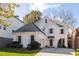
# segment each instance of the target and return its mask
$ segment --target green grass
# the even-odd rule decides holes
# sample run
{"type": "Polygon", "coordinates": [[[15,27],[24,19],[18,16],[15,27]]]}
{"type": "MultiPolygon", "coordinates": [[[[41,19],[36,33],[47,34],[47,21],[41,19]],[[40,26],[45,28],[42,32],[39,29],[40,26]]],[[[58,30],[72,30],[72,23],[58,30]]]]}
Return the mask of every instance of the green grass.
{"type": "Polygon", "coordinates": [[[40,50],[41,49],[35,50],[29,50],[22,48],[0,48],[0,56],[33,56],[37,54],[40,50]]]}
{"type": "Polygon", "coordinates": [[[75,55],[78,56],[79,56],[79,50],[78,48],[75,52],[75,55]]]}

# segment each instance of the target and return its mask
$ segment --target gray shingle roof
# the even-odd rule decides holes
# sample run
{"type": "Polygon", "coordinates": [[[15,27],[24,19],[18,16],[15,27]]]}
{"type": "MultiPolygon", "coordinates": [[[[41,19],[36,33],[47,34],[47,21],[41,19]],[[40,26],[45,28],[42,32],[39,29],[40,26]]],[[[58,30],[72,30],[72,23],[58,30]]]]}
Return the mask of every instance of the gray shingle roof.
{"type": "Polygon", "coordinates": [[[20,28],[14,31],[15,32],[42,32],[44,35],[45,33],[40,30],[35,24],[30,24],[32,23],[28,24],[27,24],[20,28]]]}

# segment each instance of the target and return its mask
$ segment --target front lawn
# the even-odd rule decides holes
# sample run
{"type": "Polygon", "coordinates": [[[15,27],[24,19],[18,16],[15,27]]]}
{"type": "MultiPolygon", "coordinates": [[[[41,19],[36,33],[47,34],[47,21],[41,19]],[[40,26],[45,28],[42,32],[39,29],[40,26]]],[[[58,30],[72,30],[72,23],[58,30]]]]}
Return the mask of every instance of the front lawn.
{"type": "Polygon", "coordinates": [[[37,54],[40,50],[41,49],[35,50],[29,50],[22,48],[0,48],[0,56],[33,56],[37,54]]]}

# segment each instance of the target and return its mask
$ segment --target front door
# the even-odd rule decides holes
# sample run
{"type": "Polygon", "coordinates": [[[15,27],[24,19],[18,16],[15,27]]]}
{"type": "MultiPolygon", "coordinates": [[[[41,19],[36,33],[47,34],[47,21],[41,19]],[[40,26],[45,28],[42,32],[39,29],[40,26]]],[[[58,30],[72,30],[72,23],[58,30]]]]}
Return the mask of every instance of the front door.
{"type": "Polygon", "coordinates": [[[53,41],[54,40],[50,39],[50,47],[53,47],[53,41]]]}

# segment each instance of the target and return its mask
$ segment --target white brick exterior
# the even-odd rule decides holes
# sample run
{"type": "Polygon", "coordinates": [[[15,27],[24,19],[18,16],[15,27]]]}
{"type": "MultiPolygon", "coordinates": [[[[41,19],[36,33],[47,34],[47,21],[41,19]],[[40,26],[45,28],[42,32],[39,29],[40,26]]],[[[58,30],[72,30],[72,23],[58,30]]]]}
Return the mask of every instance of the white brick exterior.
{"type": "MultiPolygon", "coordinates": [[[[46,18],[47,19],[47,23],[45,23],[45,18],[43,19],[41,20],[36,23],[36,24],[43,32],[43,29],[45,29],[44,32],[45,32],[47,36],[54,36],[53,40],[52,38],[53,42],[53,47],[57,48],[58,44],[58,41],[62,38],[66,39],[63,41],[65,41],[64,44],[67,48],[68,46],[67,41],[68,41],[67,37],[68,33],[68,26],[62,23],[59,18],[49,19],[46,18]],[[53,29],[53,33],[51,34],[49,33],[49,29],[52,28],[53,29]],[[60,29],[64,29],[64,34],[59,33],[61,32],[60,29]],[[60,27],[56,24],[60,24],[64,26],[62,27],[60,27]]],[[[50,40],[49,38],[48,40],[50,40]]]]}
{"type": "Polygon", "coordinates": [[[41,47],[44,48],[42,47],[49,46],[50,48],[50,41],[49,43],[50,38],[47,37],[50,36],[54,36],[54,38],[52,38],[53,42],[52,48],[53,47],[57,48],[59,40],[63,38],[64,38],[64,44],[67,48],[68,46],[68,42],[67,44],[68,40],[67,38],[68,32],[68,26],[62,23],[59,19],[60,18],[54,18],[53,20],[45,18],[47,19],[47,23],[45,23],[45,19],[42,19],[38,21],[35,23],[46,35],[45,35],[41,32],[16,32],[12,34],[14,34],[13,39],[14,37],[14,41],[17,41],[17,36],[22,36],[22,40],[21,45],[22,43],[24,48],[28,46],[26,45],[29,44],[31,39],[30,40],[31,37],[29,36],[34,35],[35,36],[35,40],[39,42],[40,44],[41,42],[41,47]],[[52,28],[53,29],[53,33],[51,34],[49,33],[49,29],[52,28]],[[60,29],[64,29],[64,33],[62,34],[61,35],[60,29]],[[60,27],[56,24],[60,24],[64,26],[62,27],[60,27]],[[44,29],[44,30],[43,31],[43,29],[44,29]]]}
{"type": "Polygon", "coordinates": [[[40,43],[41,43],[41,48],[45,47],[47,44],[47,39],[46,35],[40,32],[19,32],[17,34],[17,32],[12,34],[15,35],[13,37],[14,41],[18,41],[18,36],[21,36],[21,40],[22,38],[21,43],[22,44],[25,49],[27,46],[31,41],[31,35],[34,35],[34,40],[40,43]]]}

